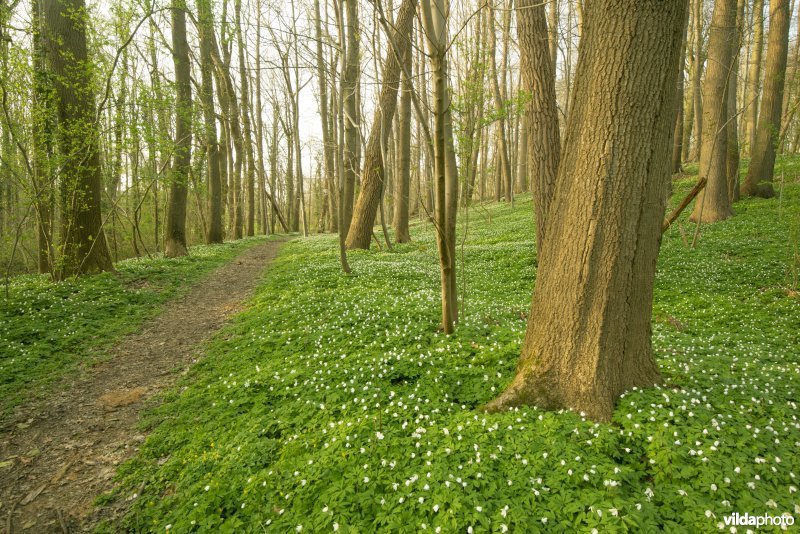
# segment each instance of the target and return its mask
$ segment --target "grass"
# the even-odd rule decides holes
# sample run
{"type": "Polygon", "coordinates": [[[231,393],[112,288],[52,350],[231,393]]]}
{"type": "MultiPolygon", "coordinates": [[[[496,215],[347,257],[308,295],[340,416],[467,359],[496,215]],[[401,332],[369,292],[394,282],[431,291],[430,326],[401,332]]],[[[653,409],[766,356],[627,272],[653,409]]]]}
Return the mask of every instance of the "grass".
{"type": "Polygon", "coordinates": [[[182,293],[213,269],[230,260],[247,248],[261,242],[264,238],[252,238],[222,245],[192,247],[189,256],[175,260],[161,258],[127,260],[117,263],[115,272],[54,283],[46,275],[25,275],[12,278],[0,297],[0,421],[11,413],[14,407],[36,395],[48,392],[51,384],[58,378],[82,365],[89,365],[103,357],[103,349],[124,334],[136,331],[143,321],[157,313],[164,302],[182,293]]]}
{"type": "MultiPolygon", "coordinates": [[[[571,412],[544,412],[532,407],[490,417],[474,409],[500,392],[513,375],[535,278],[534,236],[531,200],[472,210],[460,281],[466,284],[461,323],[453,337],[438,334],[439,300],[437,260],[433,232],[420,224],[411,230],[414,242],[388,251],[350,254],[353,277],[340,273],[334,236],[319,236],[287,243],[248,308],[210,344],[204,357],[143,423],[152,432],[139,454],[120,469],[120,489],[100,501],[129,501],[131,508],[121,524],[102,527],[109,530],[191,532],[293,531],[570,532],[711,532],[722,528],[727,514],[799,514],[800,426],[797,415],[800,356],[800,306],[791,276],[800,212],[800,187],[791,179],[779,200],[748,199],[736,204],[737,217],[702,229],[695,248],[689,247],[695,227],[680,221],[664,236],[655,291],[653,343],[666,382],[662,387],[628,392],[620,399],[612,424],[595,424],[571,412]]],[[[691,176],[677,182],[674,202],[694,184],[691,176]]]]}

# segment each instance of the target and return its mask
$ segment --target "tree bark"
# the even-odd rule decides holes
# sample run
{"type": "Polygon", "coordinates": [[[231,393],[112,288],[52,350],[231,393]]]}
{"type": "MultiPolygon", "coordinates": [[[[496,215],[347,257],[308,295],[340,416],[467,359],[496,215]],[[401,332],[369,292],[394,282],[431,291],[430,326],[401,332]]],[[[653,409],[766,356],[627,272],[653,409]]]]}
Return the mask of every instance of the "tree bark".
{"type": "Polygon", "coordinates": [[[772,184],[776,154],[776,145],[781,127],[782,105],[787,63],[790,17],[789,0],[770,0],[770,22],[768,40],[767,57],[760,114],[748,172],[740,193],[746,196],[774,197],[774,189],[772,184]]]}
{"type": "Polygon", "coordinates": [[[646,387],[661,381],[651,345],[651,313],[655,269],[665,205],[664,193],[669,174],[678,64],[687,8],[687,1],[587,0],[577,71],[573,107],[568,120],[565,144],[544,241],[522,353],[515,378],[503,393],[485,407],[493,412],[528,403],[547,409],[569,408],[597,420],[610,421],[618,395],[634,387],[646,387]]]}
{"type": "Polygon", "coordinates": [[[727,91],[736,83],[733,77],[733,50],[737,42],[736,35],[736,14],[737,0],[716,0],[711,23],[708,50],[708,63],[703,90],[703,134],[700,155],[699,175],[707,179],[707,186],[698,196],[690,220],[710,223],[723,220],[733,215],[728,190],[727,161],[728,139],[728,100],[727,91]]]}
{"type": "Polygon", "coordinates": [[[55,101],[58,118],[58,138],[62,160],[61,164],[62,226],[61,253],[55,274],[58,281],[76,275],[114,270],[102,225],[101,207],[102,173],[100,158],[99,135],[95,116],[96,106],[93,88],[94,67],[88,58],[86,29],[89,20],[84,0],[49,0],[44,3],[45,43],[52,75],[55,101]]]}
{"type": "Polygon", "coordinates": [[[185,16],[186,4],[185,0],[173,0],[172,9],[172,51],[175,73],[176,101],[175,152],[173,164],[168,205],[165,247],[165,256],[170,257],[179,257],[187,254],[186,226],[187,187],[191,163],[192,131],[191,127],[192,107],[189,54],[185,16]]]}

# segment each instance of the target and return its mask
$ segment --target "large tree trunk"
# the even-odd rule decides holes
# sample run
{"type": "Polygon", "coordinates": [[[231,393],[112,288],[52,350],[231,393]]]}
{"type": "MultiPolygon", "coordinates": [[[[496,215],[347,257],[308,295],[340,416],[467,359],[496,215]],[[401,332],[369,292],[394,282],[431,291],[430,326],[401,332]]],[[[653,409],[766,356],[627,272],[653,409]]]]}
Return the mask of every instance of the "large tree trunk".
{"type": "Polygon", "coordinates": [[[223,243],[222,186],[222,176],[216,125],[216,119],[214,106],[212,53],[213,19],[209,0],[198,0],[197,5],[199,22],[201,83],[200,100],[203,111],[204,131],[204,140],[207,152],[206,171],[209,195],[209,225],[206,243],[223,243]]]}
{"type": "Polygon", "coordinates": [[[520,44],[520,66],[523,86],[531,95],[532,99],[527,108],[528,148],[528,171],[531,177],[531,186],[534,198],[534,208],[537,226],[537,253],[541,252],[551,200],[555,186],[560,154],[560,138],[556,100],[554,68],[547,45],[547,27],[545,19],[544,5],[537,0],[518,0],[517,8],[518,20],[518,32],[520,44]]]}
{"type": "Polygon", "coordinates": [[[88,58],[86,31],[88,19],[84,0],[48,0],[44,6],[45,44],[51,69],[58,120],[58,138],[61,155],[62,234],[61,255],[55,274],[57,279],[64,279],[71,276],[110,270],[113,266],[102,226],[101,205],[102,173],[99,146],[100,139],[95,120],[94,69],[88,58]]]}
{"type": "Polygon", "coordinates": [[[787,61],[790,18],[789,0],[770,0],[770,23],[768,41],[767,58],[761,107],[756,134],[755,143],[751,152],[751,160],[746,179],[741,192],[747,196],[771,197],[775,194],[772,183],[776,153],[776,145],[781,128],[782,106],[787,61]]]}
{"type": "Polygon", "coordinates": [[[170,258],[187,255],[186,225],[187,189],[191,162],[192,133],[191,129],[192,107],[189,54],[186,32],[185,12],[186,6],[185,0],[174,0],[172,11],[172,35],[173,59],[175,71],[176,100],[175,153],[170,184],[170,191],[168,204],[165,249],[165,255],[170,258]]]}
{"type": "Polygon", "coordinates": [[[546,409],[570,408],[597,420],[610,421],[618,395],[634,387],[646,387],[661,381],[651,345],[652,295],[665,201],[663,192],[670,177],[669,168],[676,93],[677,70],[687,5],[687,1],[587,0],[572,110],[567,123],[566,139],[537,274],[537,280],[517,374],[507,389],[485,407],[492,412],[531,403],[546,409]]]}
{"type": "Polygon", "coordinates": [[[700,160],[699,175],[707,178],[707,185],[697,198],[691,220],[709,223],[724,220],[733,215],[728,190],[727,163],[728,136],[727,91],[734,85],[736,80],[732,78],[733,49],[736,44],[736,14],[737,0],[716,0],[711,23],[708,52],[708,63],[703,90],[703,133],[700,160]]]}
{"type": "Polygon", "coordinates": [[[752,24],[753,30],[753,40],[749,68],[745,105],[746,111],[744,115],[746,152],[752,155],[756,137],[756,129],[759,110],[760,80],[762,63],[764,18],[763,16],[764,0],[754,0],[752,24]]]}
{"type": "Polygon", "coordinates": [[[367,144],[360,190],[347,236],[346,244],[348,249],[368,249],[372,238],[372,232],[383,189],[385,163],[383,159],[383,150],[387,145],[392,126],[392,122],[397,104],[397,96],[401,71],[401,58],[397,54],[404,56],[409,47],[412,24],[416,6],[416,0],[403,0],[392,41],[396,47],[390,47],[383,71],[383,79],[380,97],[367,144]]]}

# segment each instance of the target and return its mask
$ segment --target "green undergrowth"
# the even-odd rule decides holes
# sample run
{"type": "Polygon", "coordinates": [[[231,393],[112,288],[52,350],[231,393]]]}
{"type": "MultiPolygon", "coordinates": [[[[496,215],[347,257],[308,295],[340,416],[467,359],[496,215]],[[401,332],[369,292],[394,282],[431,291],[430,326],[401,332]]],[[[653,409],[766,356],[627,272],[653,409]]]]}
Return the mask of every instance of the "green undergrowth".
{"type": "MultiPolygon", "coordinates": [[[[526,324],[535,272],[535,241],[530,197],[521,197],[514,205],[475,207],[469,213],[468,238],[458,249],[463,296],[461,323],[453,337],[439,334],[439,275],[433,231],[423,223],[412,227],[413,243],[381,251],[351,252],[352,277],[340,273],[335,236],[319,236],[286,244],[248,308],[210,344],[204,357],[143,423],[152,433],[138,455],[120,469],[120,489],[102,500],[127,502],[131,509],[120,525],[105,525],[108,530],[203,532],[506,532],[712,532],[723,526],[726,514],[800,514],[798,506],[800,427],[797,419],[800,315],[796,289],[791,286],[792,242],[799,221],[800,185],[786,183],[781,200],[743,199],[731,220],[699,229],[694,248],[690,247],[696,228],[682,218],[664,237],[656,284],[653,341],[666,384],[658,388],[629,392],[620,399],[612,424],[595,424],[571,412],[546,412],[529,408],[488,416],[475,409],[496,395],[512,378],[526,324]]],[[[676,181],[674,205],[697,179],[688,177],[676,181]]]]}
{"type": "Polygon", "coordinates": [[[0,421],[8,415],[14,407],[35,395],[46,393],[51,382],[79,365],[89,365],[103,357],[102,349],[121,336],[136,330],[145,319],[157,313],[162,303],[182,293],[209,272],[255,244],[262,242],[264,238],[252,238],[220,245],[191,247],[189,256],[180,259],[144,258],[121,261],[116,266],[116,272],[78,278],[55,284],[45,275],[24,275],[10,279],[6,298],[5,286],[0,291],[0,421]]]}

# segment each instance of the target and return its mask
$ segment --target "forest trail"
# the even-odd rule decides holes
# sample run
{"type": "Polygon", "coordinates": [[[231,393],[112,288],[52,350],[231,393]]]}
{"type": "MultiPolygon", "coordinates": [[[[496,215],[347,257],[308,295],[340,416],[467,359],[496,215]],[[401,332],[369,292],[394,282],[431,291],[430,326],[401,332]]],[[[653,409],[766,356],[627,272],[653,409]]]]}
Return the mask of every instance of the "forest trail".
{"type": "Polygon", "coordinates": [[[76,532],[89,530],[110,512],[92,509],[96,497],[111,489],[117,466],[136,452],[146,437],[137,428],[140,413],[145,406],[145,401],[173,384],[196,361],[204,342],[222,327],[228,317],[239,311],[242,303],[253,291],[266,267],[275,257],[283,241],[269,241],[255,246],[213,272],[183,296],[166,304],[160,314],[146,322],[138,332],[123,339],[110,350],[107,361],[62,380],[48,398],[20,408],[0,432],[0,532],[76,532]]]}

